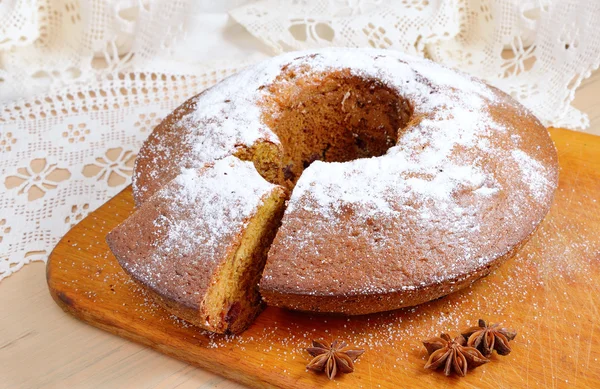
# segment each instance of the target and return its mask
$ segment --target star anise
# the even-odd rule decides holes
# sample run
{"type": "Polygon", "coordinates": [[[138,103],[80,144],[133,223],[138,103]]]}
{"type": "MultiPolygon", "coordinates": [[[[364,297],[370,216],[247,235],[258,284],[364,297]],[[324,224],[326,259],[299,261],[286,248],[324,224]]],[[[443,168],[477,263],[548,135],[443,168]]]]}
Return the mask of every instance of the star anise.
{"type": "Polygon", "coordinates": [[[449,376],[452,371],[461,376],[465,376],[469,368],[474,368],[490,361],[486,358],[475,348],[466,346],[466,339],[461,335],[452,340],[448,334],[442,333],[440,337],[436,337],[423,341],[423,343],[427,350],[430,356],[425,366],[426,369],[436,369],[443,366],[445,375],[449,376]]]}
{"type": "Polygon", "coordinates": [[[478,326],[469,328],[461,333],[467,340],[467,346],[474,347],[481,351],[484,356],[489,357],[495,349],[499,355],[507,355],[512,351],[508,343],[515,338],[517,334],[514,330],[499,327],[499,324],[486,325],[486,323],[482,318],[478,322],[478,326]]]}
{"type": "Polygon", "coordinates": [[[352,349],[343,341],[335,340],[330,344],[323,340],[317,341],[313,340],[313,347],[305,349],[310,355],[314,357],[307,366],[308,369],[319,372],[324,370],[331,381],[336,375],[338,371],[344,373],[350,373],[354,371],[354,361],[365,352],[361,349],[352,349]]]}

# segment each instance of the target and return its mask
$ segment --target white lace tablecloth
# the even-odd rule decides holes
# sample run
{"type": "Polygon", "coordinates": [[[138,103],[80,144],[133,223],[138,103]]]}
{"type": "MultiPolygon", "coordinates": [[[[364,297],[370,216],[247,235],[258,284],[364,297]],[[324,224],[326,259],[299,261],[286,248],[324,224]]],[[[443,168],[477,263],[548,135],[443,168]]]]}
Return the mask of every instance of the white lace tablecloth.
{"type": "Polygon", "coordinates": [[[56,0],[0,0],[0,190],[0,280],[34,260],[46,260],[52,248],[69,228],[129,184],[134,157],[146,136],[162,118],[184,100],[247,65],[271,55],[292,50],[326,46],[374,47],[398,50],[429,58],[475,75],[506,91],[533,111],[545,124],[584,130],[588,124],[587,116],[571,106],[576,87],[600,65],[600,2],[583,0],[412,0],[226,1],[222,2],[173,0],[148,1],[56,0]]]}

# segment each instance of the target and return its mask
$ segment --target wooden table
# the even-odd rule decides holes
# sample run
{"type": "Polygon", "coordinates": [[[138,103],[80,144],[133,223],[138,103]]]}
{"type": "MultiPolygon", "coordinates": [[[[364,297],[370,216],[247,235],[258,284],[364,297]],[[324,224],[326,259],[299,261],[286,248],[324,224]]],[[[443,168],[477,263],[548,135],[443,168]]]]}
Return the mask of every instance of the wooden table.
{"type": "MultiPolygon", "coordinates": [[[[34,262],[0,283],[0,378],[0,388],[120,388],[124,387],[147,388],[242,388],[238,384],[173,359],[147,348],[120,338],[82,323],[63,312],[52,300],[48,292],[45,277],[45,264],[34,262]]],[[[587,113],[591,121],[590,132],[600,136],[600,70],[585,81],[576,93],[575,106],[587,113]]]]}

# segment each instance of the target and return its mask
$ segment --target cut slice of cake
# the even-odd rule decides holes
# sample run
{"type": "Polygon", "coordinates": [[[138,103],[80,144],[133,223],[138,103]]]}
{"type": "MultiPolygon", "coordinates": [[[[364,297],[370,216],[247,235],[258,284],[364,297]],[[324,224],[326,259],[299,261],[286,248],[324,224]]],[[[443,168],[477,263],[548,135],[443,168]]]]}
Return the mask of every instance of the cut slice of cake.
{"type": "Polygon", "coordinates": [[[174,314],[198,326],[217,333],[237,333],[243,331],[260,311],[260,297],[257,287],[265,261],[267,252],[281,219],[287,194],[286,189],[268,182],[260,176],[251,162],[242,161],[234,157],[228,157],[196,170],[186,170],[158,191],[124,222],[107,235],[107,243],[123,268],[137,281],[152,292],[159,302],[174,314]]]}

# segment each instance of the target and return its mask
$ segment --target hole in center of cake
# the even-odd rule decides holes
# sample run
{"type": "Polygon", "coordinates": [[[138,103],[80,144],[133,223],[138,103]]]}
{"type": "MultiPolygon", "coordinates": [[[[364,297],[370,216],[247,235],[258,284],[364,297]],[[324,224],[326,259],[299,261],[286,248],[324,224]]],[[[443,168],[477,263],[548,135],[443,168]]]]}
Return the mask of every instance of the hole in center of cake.
{"type": "Polygon", "coordinates": [[[277,135],[283,147],[284,154],[280,158],[276,181],[292,188],[305,169],[314,161],[343,162],[361,158],[375,157],[385,154],[389,148],[396,144],[399,129],[404,128],[412,116],[412,109],[407,101],[390,88],[375,79],[367,79],[351,74],[350,70],[329,71],[317,73],[300,68],[288,69],[284,68],[281,75],[268,88],[268,95],[264,103],[265,109],[263,120],[277,135]]]}

